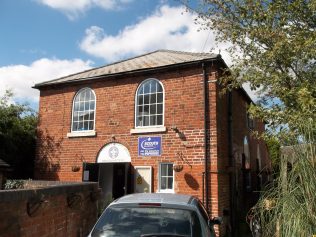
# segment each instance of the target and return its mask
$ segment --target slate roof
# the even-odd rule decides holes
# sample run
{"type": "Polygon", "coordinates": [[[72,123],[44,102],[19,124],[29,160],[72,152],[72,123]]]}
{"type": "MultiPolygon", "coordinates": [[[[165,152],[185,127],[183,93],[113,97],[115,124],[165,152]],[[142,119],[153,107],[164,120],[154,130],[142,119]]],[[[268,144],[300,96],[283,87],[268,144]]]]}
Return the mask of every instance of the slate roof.
{"type": "Polygon", "coordinates": [[[219,60],[224,63],[220,55],[216,54],[206,53],[198,53],[177,51],[167,50],[158,50],[153,52],[142,55],[107,65],[100,67],[88,70],[56,79],[36,84],[33,88],[38,88],[44,86],[59,84],[64,83],[95,79],[97,78],[110,76],[124,73],[141,71],[150,70],[172,66],[176,65],[187,64],[202,61],[215,60],[219,60]]]}

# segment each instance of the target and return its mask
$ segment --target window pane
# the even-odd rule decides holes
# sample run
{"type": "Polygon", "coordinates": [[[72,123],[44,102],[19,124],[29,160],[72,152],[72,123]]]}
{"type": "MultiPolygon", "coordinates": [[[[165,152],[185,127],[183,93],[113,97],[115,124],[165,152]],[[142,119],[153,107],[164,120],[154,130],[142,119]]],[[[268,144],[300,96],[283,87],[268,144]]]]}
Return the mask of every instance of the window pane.
{"type": "Polygon", "coordinates": [[[79,118],[78,116],[78,121],[83,121],[84,113],[85,112],[78,112],[79,118]]]}
{"type": "Polygon", "coordinates": [[[167,174],[167,164],[161,164],[161,176],[166,176],[167,174]]]}
{"type": "Polygon", "coordinates": [[[157,114],[163,114],[163,105],[161,104],[157,104],[157,114]]]}
{"type": "Polygon", "coordinates": [[[150,116],[150,126],[156,125],[156,115],[152,116],[150,116]]]}
{"type": "Polygon", "coordinates": [[[92,121],[89,122],[89,126],[88,130],[93,130],[94,128],[94,122],[92,121]]]}
{"type": "Polygon", "coordinates": [[[79,122],[78,130],[83,130],[83,122],[79,122]]]}
{"type": "Polygon", "coordinates": [[[144,85],[144,94],[148,94],[150,91],[149,83],[147,81],[144,85]]]}
{"type": "Polygon", "coordinates": [[[85,108],[85,110],[89,110],[89,102],[85,102],[84,104],[85,108]]]}
{"type": "Polygon", "coordinates": [[[89,114],[90,116],[89,112],[86,112],[84,115],[84,120],[89,120],[89,114]]]}
{"type": "Polygon", "coordinates": [[[95,102],[93,101],[94,102],[90,102],[90,110],[94,110],[95,108],[95,102]]]}
{"type": "Polygon", "coordinates": [[[89,120],[94,120],[94,111],[90,111],[89,115],[90,113],[89,120]]]}
{"type": "Polygon", "coordinates": [[[137,92],[136,105],[135,103],[136,109],[136,126],[147,126],[162,125],[163,115],[163,91],[162,87],[158,81],[154,79],[150,80],[146,80],[139,88],[137,92]],[[157,119],[157,113],[160,115],[157,119]],[[157,91],[158,90],[161,92],[157,93],[157,91]],[[158,107],[157,103],[159,105],[159,109],[158,107]]]}
{"type": "Polygon", "coordinates": [[[157,118],[157,125],[163,125],[163,116],[162,115],[158,115],[157,118]]]}
{"type": "Polygon", "coordinates": [[[74,100],[73,114],[72,119],[73,117],[72,126],[72,130],[77,131],[88,130],[92,130],[94,126],[95,112],[95,96],[92,90],[88,88],[84,88],[86,89],[81,90],[76,96],[74,100]],[[90,126],[91,121],[92,125],[90,126]]]}
{"type": "Polygon", "coordinates": [[[144,108],[144,115],[149,115],[149,105],[145,105],[144,108]]]}
{"type": "Polygon", "coordinates": [[[73,129],[71,130],[76,131],[78,130],[78,122],[74,122],[73,125],[73,129]]]}
{"type": "Polygon", "coordinates": [[[145,95],[144,98],[144,104],[149,104],[149,95],[145,95]]]}
{"type": "Polygon", "coordinates": [[[150,113],[151,115],[156,114],[156,104],[152,105],[150,105],[150,113]]]}
{"type": "Polygon", "coordinates": [[[161,189],[167,189],[167,178],[166,177],[162,177],[161,180],[161,189]]]}
{"type": "Polygon", "coordinates": [[[173,189],[173,177],[169,177],[167,181],[167,189],[173,189]]]}
{"type": "Polygon", "coordinates": [[[88,130],[89,124],[89,123],[90,122],[86,121],[84,123],[84,128],[82,129],[87,130],[88,130]]]}
{"type": "Polygon", "coordinates": [[[168,176],[173,176],[173,164],[168,164],[168,176]]]}
{"type": "Polygon", "coordinates": [[[138,106],[137,111],[137,115],[143,115],[143,111],[144,107],[142,106],[138,106]]]}
{"type": "Polygon", "coordinates": [[[78,111],[79,109],[79,102],[75,102],[74,111],[78,111]]]}
{"type": "Polygon", "coordinates": [[[139,88],[138,93],[138,95],[140,95],[144,94],[144,86],[143,85],[139,88]]]}
{"type": "Polygon", "coordinates": [[[143,119],[143,126],[149,126],[149,116],[144,116],[143,119]]]}
{"type": "Polygon", "coordinates": [[[157,93],[157,103],[162,103],[163,101],[163,93],[157,93]]]}
{"type": "Polygon", "coordinates": [[[143,95],[139,95],[138,98],[138,105],[142,105],[144,101],[143,99],[143,95]]]}
{"type": "Polygon", "coordinates": [[[150,101],[151,104],[156,103],[156,94],[151,94],[150,101]]]}
{"type": "Polygon", "coordinates": [[[143,126],[143,122],[141,121],[143,121],[142,116],[138,116],[140,117],[137,117],[136,121],[136,125],[139,126],[143,126]]]}
{"type": "Polygon", "coordinates": [[[163,92],[162,85],[161,87],[160,83],[157,82],[157,92],[163,92]]]}
{"type": "Polygon", "coordinates": [[[73,122],[74,121],[78,121],[79,118],[78,113],[79,112],[74,112],[73,122]]]}
{"type": "Polygon", "coordinates": [[[79,107],[79,111],[84,111],[84,103],[82,102],[80,102],[79,107]]]}
{"type": "Polygon", "coordinates": [[[83,101],[84,99],[84,93],[85,91],[84,90],[80,92],[78,96],[80,101],[83,101]]]}
{"type": "Polygon", "coordinates": [[[151,88],[150,93],[155,93],[156,91],[156,86],[157,82],[153,80],[150,81],[150,88],[151,86],[150,90],[151,88]]]}

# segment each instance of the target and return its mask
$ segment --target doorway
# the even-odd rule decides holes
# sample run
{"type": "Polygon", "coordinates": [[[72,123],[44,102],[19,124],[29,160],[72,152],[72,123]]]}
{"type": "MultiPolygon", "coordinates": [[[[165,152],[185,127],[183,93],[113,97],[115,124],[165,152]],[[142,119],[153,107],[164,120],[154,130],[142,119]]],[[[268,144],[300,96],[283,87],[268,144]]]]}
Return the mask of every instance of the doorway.
{"type": "Polygon", "coordinates": [[[127,190],[126,191],[127,182],[126,184],[127,179],[126,174],[126,167],[125,163],[115,163],[117,164],[113,164],[113,183],[112,190],[113,198],[115,199],[125,195],[127,190]]]}

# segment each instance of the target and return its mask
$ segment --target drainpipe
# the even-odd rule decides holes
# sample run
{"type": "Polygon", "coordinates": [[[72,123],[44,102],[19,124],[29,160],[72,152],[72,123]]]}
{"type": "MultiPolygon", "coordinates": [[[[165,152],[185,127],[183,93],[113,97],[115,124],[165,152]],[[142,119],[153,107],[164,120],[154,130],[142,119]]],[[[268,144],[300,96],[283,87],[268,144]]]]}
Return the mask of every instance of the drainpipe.
{"type": "Polygon", "coordinates": [[[236,218],[235,213],[236,208],[235,189],[235,183],[236,185],[235,178],[235,161],[233,157],[233,151],[232,138],[233,134],[232,125],[233,121],[232,114],[232,108],[233,104],[232,99],[232,93],[230,90],[228,93],[228,147],[229,157],[230,175],[229,173],[230,181],[230,223],[232,232],[231,235],[232,237],[236,236],[235,219],[236,218]]]}
{"type": "Polygon", "coordinates": [[[205,172],[204,170],[205,176],[205,202],[206,210],[209,214],[209,179],[208,160],[208,155],[210,151],[209,152],[208,145],[208,121],[207,121],[209,117],[208,114],[208,105],[209,107],[208,98],[208,79],[206,71],[206,66],[204,62],[202,63],[203,79],[203,87],[204,115],[204,148],[205,172]]]}

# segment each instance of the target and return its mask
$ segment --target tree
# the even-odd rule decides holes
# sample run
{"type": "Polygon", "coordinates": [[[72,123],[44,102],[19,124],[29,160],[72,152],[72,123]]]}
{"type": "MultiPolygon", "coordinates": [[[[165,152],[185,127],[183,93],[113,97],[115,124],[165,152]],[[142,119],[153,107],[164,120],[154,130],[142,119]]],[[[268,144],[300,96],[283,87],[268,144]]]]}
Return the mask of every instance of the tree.
{"type": "MultiPolygon", "coordinates": [[[[202,5],[198,9],[194,9],[198,14],[198,21],[204,29],[217,31],[216,40],[220,42],[227,42],[231,45],[228,50],[233,56],[234,62],[223,78],[222,83],[229,89],[248,83],[252,89],[257,89],[260,99],[258,103],[250,105],[249,112],[253,117],[258,118],[268,123],[269,128],[264,137],[268,143],[276,166],[280,168],[280,175],[268,186],[255,207],[255,214],[260,217],[263,231],[261,236],[307,236],[315,234],[315,212],[316,208],[314,194],[316,190],[315,176],[316,108],[316,0],[204,0],[202,5]],[[287,158],[280,159],[279,146],[290,145],[295,145],[296,150],[291,165],[291,169],[287,170],[287,158]]],[[[189,8],[189,2],[186,3],[189,8]]]]}
{"type": "Polygon", "coordinates": [[[16,179],[33,178],[33,170],[35,154],[36,131],[37,119],[37,115],[27,104],[22,104],[10,103],[13,97],[12,91],[7,91],[0,99],[0,158],[9,164],[14,169],[9,176],[16,179]]]}
{"type": "Polygon", "coordinates": [[[267,122],[271,131],[277,131],[280,138],[282,134],[297,133],[299,125],[306,120],[312,120],[316,131],[315,119],[316,110],[316,0],[310,0],[220,0],[204,0],[203,5],[196,9],[199,15],[198,19],[204,29],[217,31],[216,41],[221,42],[230,42],[229,50],[234,59],[234,63],[223,79],[223,83],[229,87],[239,87],[245,83],[249,83],[250,87],[257,90],[260,98],[257,104],[250,107],[249,112],[255,117],[267,122]]]}

